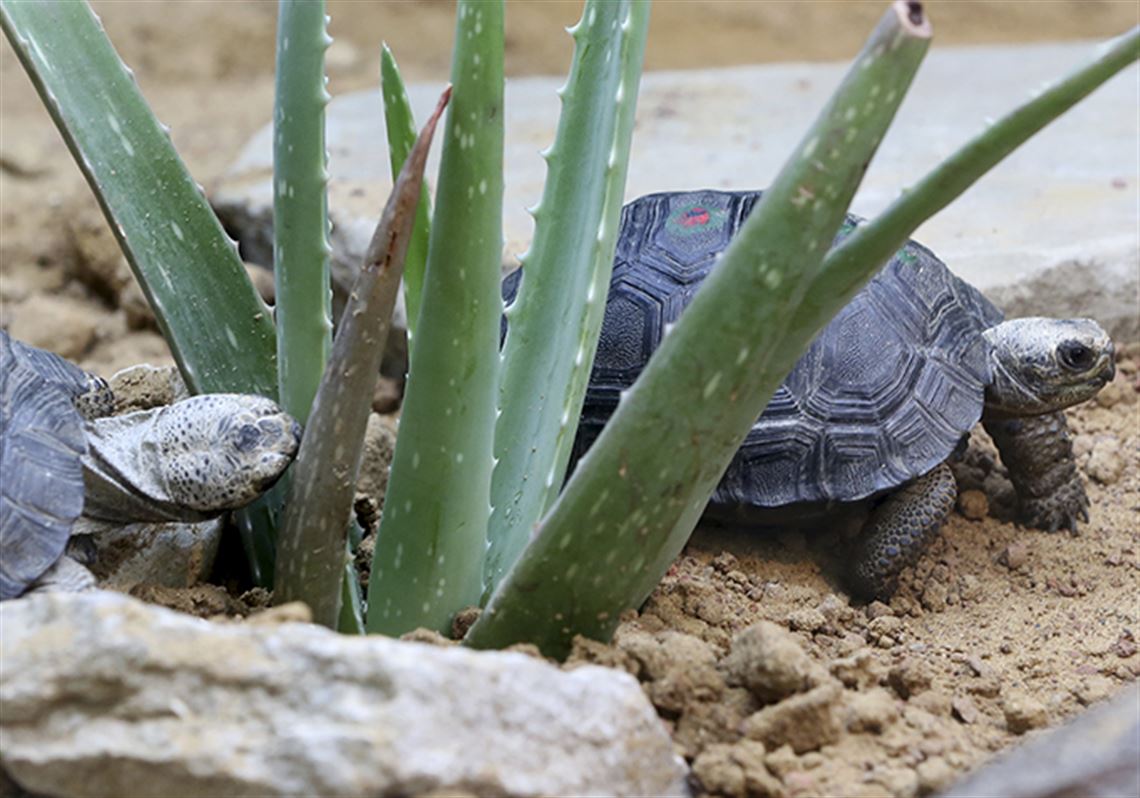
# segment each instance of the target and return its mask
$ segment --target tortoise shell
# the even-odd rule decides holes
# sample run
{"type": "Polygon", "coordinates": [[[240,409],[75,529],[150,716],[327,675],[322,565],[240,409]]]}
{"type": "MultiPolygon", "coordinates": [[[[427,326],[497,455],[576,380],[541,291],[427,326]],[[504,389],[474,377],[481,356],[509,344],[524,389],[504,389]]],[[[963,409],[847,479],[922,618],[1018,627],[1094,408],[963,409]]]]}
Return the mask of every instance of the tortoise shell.
{"type": "Polygon", "coordinates": [[[0,471],[4,476],[0,489],[0,601],[18,596],[62,556],[73,525],[82,512],[84,501],[84,481],[81,459],[88,449],[83,418],[73,401],[91,390],[94,378],[61,357],[11,340],[6,332],[0,331],[0,471]]]}
{"type": "MultiPolygon", "coordinates": [[[[974,288],[958,278],[926,248],[909,241],[818,336],[771,399],[730,464],[710,502],[715,505],[769,508],[808,502],[853,501],[897,487],[946,460],[982,414],[985,386],[990,382],[988,348],[981,331],[1002,321],[1002,314],[974,288]]],[[[667,325],[676,321],[759,198],[760,192],[707,191],[651,194],[625,205],[602,331],[583,409],[576,454],[584,453],[662,338],[667,325]]],[[[835,240],[837,244],[862,221],[849,216],[835,240]]]]}

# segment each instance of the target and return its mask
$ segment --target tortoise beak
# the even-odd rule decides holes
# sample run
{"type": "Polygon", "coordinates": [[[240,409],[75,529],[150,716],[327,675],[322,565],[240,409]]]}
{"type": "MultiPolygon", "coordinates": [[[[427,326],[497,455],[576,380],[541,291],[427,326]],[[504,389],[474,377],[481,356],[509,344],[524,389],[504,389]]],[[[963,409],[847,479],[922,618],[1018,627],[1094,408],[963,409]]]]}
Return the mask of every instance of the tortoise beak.
{"type": "Polygon", "coordinates": [[[1106,384],[1113,381],[1116,372],[1115,365],[1115,349],[1113,343],[1109,341],[1102,352],[1105,359],[1105,366],[1102,370],[1101,374],[1106,384]]]}

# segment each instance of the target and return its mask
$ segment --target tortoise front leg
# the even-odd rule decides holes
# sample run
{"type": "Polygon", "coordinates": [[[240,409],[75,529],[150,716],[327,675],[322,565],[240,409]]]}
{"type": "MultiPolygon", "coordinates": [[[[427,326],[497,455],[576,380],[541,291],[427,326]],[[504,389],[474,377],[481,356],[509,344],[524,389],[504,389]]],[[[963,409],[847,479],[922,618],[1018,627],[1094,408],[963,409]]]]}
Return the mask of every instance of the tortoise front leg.
{"type": "Polygon", "coordinates": [[[1064,412],[1055,412],[1042,415],[1003,420],[986,420],[983,425],[996,444],[1018,497],[1020,515],[1026,524],[1053,532],[1063,527],[1075,532],[1078,518],[1087,522],[1089,501],[1077,471],[1064,412]]]}
{"type": "Polygon", "coordinates": [[[948,465],[943,463],[925,475],[916,479],[890,496],[875,509],[864,528],[850,574],[850,581],[856,593],[869,598],[888,599],[894,593],[900,571],[916,561],[938,532],[955,504],[958,486],[948,465]]]}

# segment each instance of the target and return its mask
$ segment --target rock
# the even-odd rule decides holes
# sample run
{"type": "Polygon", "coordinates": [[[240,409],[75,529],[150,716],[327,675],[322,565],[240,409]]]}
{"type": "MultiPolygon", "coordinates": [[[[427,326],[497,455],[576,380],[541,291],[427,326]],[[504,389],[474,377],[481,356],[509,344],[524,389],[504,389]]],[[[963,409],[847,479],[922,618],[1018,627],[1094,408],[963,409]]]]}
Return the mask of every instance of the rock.
{"type": "Polygon", "coordinates": [[[374,500],[378,507],[382,508],[394,453],[397,430],[396,423],[392,417],[371,413],[368,419],[360,470],[357,481],[357,491],[364,494],[374,500]]]}
{"type": "Polygon", "coordinates": [[[826,627],[828,622],[824,615],[819,609],[811,608],[804,608],[791,612],[788,616],[788,623],[790,628],[795,631],[802,631],[812,633],[819,631],[826,627]]]}
{"type": "Polygon", "coordinates": [[[969,725],[975,723],[979,717],[979,712],[974,703],[968,696],[957,696],[951,700],[952,715],[963,723],[969,725]]]}
{"type": "Polygon", "coordinates": [[[1048,724],[1048,713],[1044,705],[1033,697],[1019,691],[1009,691],[1003,696],[1002,708],[1009,731],[1015,734],[1022,734],[1030,730],[1043,727],[1048,724]]]}
{"type": "Polygon", "coordinates": [[[987,517],[989,510],[987,497],[982,490],[965,490],[958,495],[957,506],[960,514],[967,519],[977,521],[987,517]]]}
{"type": "Polygon", "coordinates": [[[864,692],[858,692],[848,698],[849,713],[847,727],[850,732],[871,732],[877,734],[881,733],[900,716],[896,703],[898,699],[884,688],[874,688],[864,692]]]}
{"type": "Polygon", "coordinates": [[[868,637],[876,645],[882,648],[889,648],[901,642],[906,633],[904,621],[899,617],[891,615],[881,615],[873,619],[868,625],[868,637]]]}
{"type": "Polygon", "coordinates": [[[705,792],[742,798],[781,798],[786,794],[783,785],[770,773],[765,765],[765,749],[761,743],[751,740],[742,740],[733,744],[715,744],[705,749],[693,762],[693,773],[705,792]]]}
{"type": "Polygon", "coordinates": [[[934,756],[918,764],[915,769],[919,782],[918,787],[920,794],[929,794],[945,788],[952,782],[957,775],[957,771],[941,756],[934,756]]]}
{"type": "Polygon", "coordinates": [[[1006,798],[1048,798],[1052,796],[1081,796],[1085,798],[1104,798],[1140,795],[1140,716],[1136,709],[1140,701],[1140,688],[1133,684],[1119,693],[1111,702],[1086,711],[1068,724],[1046,733],[1014,749],[960,781],[943,794],[943,798],[970,798],[983,795],[1002,796],[1006,798]]]}
{"type": "MultiPolygon", "coordinates": [[[[971,190],[970,203],[956,203],[924,224],[917,236],[968,281],[996,300],[1009,315],[1092,316],[1120,341],[1140,338],[1134,300],[1137,292],[1134,182],[1124,192],[1111,184],[1134,155],[1134,84],[1120,75],[1013,154],[971,190]],[[1066,162],[1064,174],[1050,174],[1049,191],[1042,191],[1041,163],[1066,162]],[[1096,130],[1097,147],[1087,146],[1090,130],[1096,130]]],[[[848,65],[796,63],[644,74],[637,110],[638,143],[630,163],[625,198],[684,187],[762,188],[770,183],[848,65]],[[765,119],[765,141],[747,146],[758,119],[765,119]]],[[[929,55],[855,199],[853,212],[874,218],[914,178],[945,157],[951,144],[972,138],[987,115],[997,117],[1024,101],[1027,88],[1055,78],[1059,65],[1084,62],[1092,47],[1083,43],[942,49],[929,55]],[[984,94],[960,77],[966,72],[990,76],[984,94]]],[[[341,285],[357,268],[391,184],[381,107],[371,90],[337,97],[327,108],[332,269],[341,285]]],[[[557,77],[512,79],[506,89],[504,233],[506,261],[511,265],[532,239],[532,220],[525,210],[541,197],[547,170],[538,150],[552,142],[559,109],[557,77]]],[[[268,265],[271,251],[272,130],[267,126],[250,141],[211,199],[251,260],[268,265]]],[[[442,88],[441,84],[408,86],[415,118],[426,119],[442,88]]],[[[431,181],[437,173],[438,147],[426,171],[431,181]]]]}
{"type": "Polygon", "coordinates": [[[56,796],[137,794],[140,784],[152,795],[393,795],[431,792],[523,795],[608,793],[688,795],[684,768],[635,679],[623,673],[587,666],[567,672],[518,654],[426,646],[378,637],[348,637],[308,624],[255,625],[210,623],[102,591],[84,594],[48,594],[2,603],[1,739],[5,772],[28,792],[56,796]]]}
{"type": "Polygon", "coordinates": [[[1029,546],[1024,542],[1019,540],[1009,543],[999,556],[999,561],[1011,570],[1018,570],[1028,562],[1029,556],[1029,546]]]}
{"type": "Polygon", "coordinates": [[[1118,481],[1124,469],[1125,461],[1121,451],[1121,445],[1119,439],[1114,436],[1097,436],[1086,466],[1086,470],[1090,477],[1102,484],[1111,485],[1118,481]]]}
{"type": "Polygon", "coordinates": [[[760,621],[737,634],[733,639],[729,653],[720,663],[729,683],[747,687],[761,702],[772,702],[809,688],[818,669],[793,636],[782,627],[767,621],[760,621]]]}
{"type": "Polygon", "coordinates": [[[765,755],[765,764],[779,779],[785,779],[788,774],[795,771],[807,769],[790,745],[785,744],[765,755]]]}
{"type": "Polygon", "coordinates": [[[252,625],[265,625],[270,626],[288,623],[312,623],[312,611],[308,605],[299,601],[293,601],[266,608],[249,616],[246,622],[252,625]]]}
{"type": "Polygon", "coordinates": [[[892,798],[912,798],[917,794],[919,786],[919,777],[913,769],[906,767],[884,767],[876,771],[872,778],[884,787],[892,798]]]}
{"type": "Polygon", "coordinates": [[[105,312],[94,303],[54,294],[33,294],[21,303],[13,307],[7,319],[7,329],[11,336],[33,346],[51,350],[73,361],[83,356],[95,343],[105,312]]]}
{"type": "Polygon", "coordinates": [[[1073,453],[1074,457],[1077,458],[1090,454],[1095,444],[1095,437],[1087,433],[1081,433],[1074,436],[1072,441],[1073,453]]]}
{"type": "Polygon", "coordinates": [[[935,689],[930,689],[908,698],[907,705],[915,707],[937,717],[950,717],[952,710],[952,696],[935,689]]]}
{"type": "Polygon", "coordinates": [[[878,663],[870,649],[864,648],[857,651],[848,657],[833,660],[829,666],[830,673],[841,681],[846,687],[856,689],[863,689],[880,683],[885,676],[884,667],[878,663]]]}
{"type": "Polygon", "coordinates": [[[839,739],[842,729],[837,709],[844,693],[838,682],[830,681],[804,693],[794,695],[778,703],[766,707],[746,718],[742,725],[742,733],[750,739],[760,740],[769,746],[790,745],[797,754],[815,750],[839,739]]]}
{"type": "Polygon", "coordinates": [[[907,699],[930,688],[933,680],[930,666],[922,660],[912,658],[904,660],[889,670],[888,675],[888,683],[900,698],[907,699]]]}
{"type": "Polygon", "coordinates": [[[177,368],[170,366],[157,367],[144,364],[126,368],[114,374],[108,382],[115,396],[115,414],[121,414],[138,410],[144,410],[171,404],[189,397],[190,394],[177,368]]]}
{"type": "Polygon", "coordinates": [[[725,680],[715,666],[715,652],[702,640],[694,636],[674,631],[667,631],[656,634],[663,650],[669,652],[664,671],[657,670],[657,676],[645,686],[650,699],[659,710],[666,713],[681,713],[692,703],[715,701],[725,690],[725,680]]]}
{"type": "Polygon", "coordinates": [[[1127,393],[1135,393],[1128,390],[1125,384],[1120,380],[1115,380],[1103,388],[1095,397],[1097,405],[1109,409],[1124,401],[1127,393]]]}

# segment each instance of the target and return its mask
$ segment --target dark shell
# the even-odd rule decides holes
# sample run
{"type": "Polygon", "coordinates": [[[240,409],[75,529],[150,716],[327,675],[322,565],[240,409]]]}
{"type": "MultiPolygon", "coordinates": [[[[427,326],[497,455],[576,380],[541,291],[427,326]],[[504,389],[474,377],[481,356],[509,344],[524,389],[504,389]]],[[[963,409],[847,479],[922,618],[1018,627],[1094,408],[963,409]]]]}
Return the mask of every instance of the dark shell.
{"type": "Polygon", "coordinates": [[[90,378],[85,372],[58,356],[11,340],[6,332],[0,331],[0,473],[4,474],[0,490],[0,601],[17,596],[62,556],[72,526],[83,510],[84,486],[81,458],[87,447],[83,419],[72,400],[90,390],[90,378]]]}
{"type": "MultiPolygon", "coordinates": [[[[897,487],[945,460],[980,417],[989,373],[986,345],[980,331],[1001,321],[1001,313],[975,289],[956,277],[928,249],[910,241],[834,319],[802,357],[752,429],[711,499],[715,505],[774,507],[803,502],[852,501],[897,487]]],[[[648,195],[625,206],[604,322],[579,430],[578,454],[592,441],[660,341],[666,325],[676,321],[760,195],[756,192],[703,191],[648,195]]],[[[837,243],[861,221],[852,216],[838,235],[837,243]]]]}

